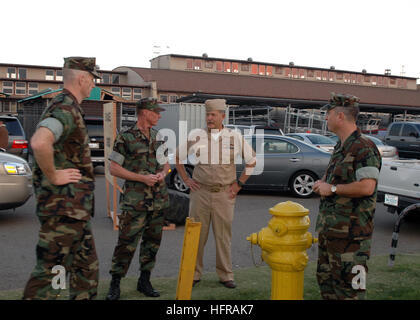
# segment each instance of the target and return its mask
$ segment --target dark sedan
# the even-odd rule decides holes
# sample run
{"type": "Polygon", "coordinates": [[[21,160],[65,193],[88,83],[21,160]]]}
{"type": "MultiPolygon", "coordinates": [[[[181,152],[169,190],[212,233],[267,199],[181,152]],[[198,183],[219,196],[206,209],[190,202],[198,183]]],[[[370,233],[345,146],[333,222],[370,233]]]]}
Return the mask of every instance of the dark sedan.
{"type": "MultiPolygon", "coordinates": [[[[320,179],[324,174],[330,158],[331,154],[313,146],[295,139],[286,136],[272,135],[254,136],[247,136],[246,140],[250,143],[257,154],[257,165],[252,176],[248,180],[243,189],[268,190],[286,190],[290,189],[296,197],[306,198],[313,195],[313,186],[316,180],[320,179]]],[[[167,180],[171,186],[179,191],[188,192],[188,188],[179,177],[174,165],[171,163],[172,171],[167,180]]],[[[237,171],[238,177],[243,169],[243,164],[237,164],[237,171]]],[[[188,174],[192,174],[193,166],[186,164],[188,174]]]]}

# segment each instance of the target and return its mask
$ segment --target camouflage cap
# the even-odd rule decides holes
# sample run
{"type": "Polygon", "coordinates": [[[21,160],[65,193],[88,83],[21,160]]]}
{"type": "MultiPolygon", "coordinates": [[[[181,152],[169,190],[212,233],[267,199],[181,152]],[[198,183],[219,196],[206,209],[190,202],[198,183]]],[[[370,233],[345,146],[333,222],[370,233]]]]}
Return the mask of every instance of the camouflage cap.
{"type": "Polygon", "coordinates": [[[339,106],[344,107],[358,107],[360,99],[358,97],[348,94],[337,94],[333,92],[331,94],[331,98],[329,99],[329,103],[325,105],[321,108],[321,110],[328,111],[334,108],[339,106]]]}
{"type": "Polygon", "coordinates": [[[158,102],[157,99],[150,97],[146,97],[148,98],[143,98],[136,102],[137,109],[145,109],[157,112],[161,112],[166,110],[165,109],[160,107],[158,102]]]}
{"type": "Polygon", "coordinates": [[[101,79],[101,77],[97,72],[96,62],[96,58],[92,57],[67,57],[69,58],[64,58],[64,64],[63,68],[79,70],[86,71],[93,75],[96,78],[101,79]]]}

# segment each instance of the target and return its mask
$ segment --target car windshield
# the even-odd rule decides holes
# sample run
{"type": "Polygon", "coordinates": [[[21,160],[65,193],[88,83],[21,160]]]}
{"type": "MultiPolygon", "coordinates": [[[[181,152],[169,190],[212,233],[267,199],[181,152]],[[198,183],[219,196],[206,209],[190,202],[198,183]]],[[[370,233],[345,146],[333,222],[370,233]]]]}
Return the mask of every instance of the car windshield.
{"type": "Polygon", "coordinates": [[[335,142],[329,138],[321,135],[307,135],[308,139],[314,144],[335,144],[335,142]]]}
{"type": "Polygon", "coordinates": [[[420,133],[420,123],[417,123],[415,124],[414,125],[420,133]]]}
{"type": "Polygon", "coordinates": [[[20,125],[18,121],[15,119],[2,118],[2,119],[0,120],[4,122],[8,131],[9,136],[23,136],[24,134],[20,125]]]}

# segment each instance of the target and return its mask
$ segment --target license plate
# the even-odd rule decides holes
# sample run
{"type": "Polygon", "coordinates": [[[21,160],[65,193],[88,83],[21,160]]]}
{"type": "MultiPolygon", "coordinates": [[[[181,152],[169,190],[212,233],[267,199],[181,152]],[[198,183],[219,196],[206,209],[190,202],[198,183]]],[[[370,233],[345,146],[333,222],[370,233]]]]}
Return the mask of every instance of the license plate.
{"type": "Polygon", "coordinates": [[[99,149],[99,143],[89,143],[89,147],[92,149],[99,149]]]}
{"type": "Polygon", "coordinates": [[[394,206],[398,206],[398,196],[389,194],[385,194],[384,204],[386,204],[394,206]]]}

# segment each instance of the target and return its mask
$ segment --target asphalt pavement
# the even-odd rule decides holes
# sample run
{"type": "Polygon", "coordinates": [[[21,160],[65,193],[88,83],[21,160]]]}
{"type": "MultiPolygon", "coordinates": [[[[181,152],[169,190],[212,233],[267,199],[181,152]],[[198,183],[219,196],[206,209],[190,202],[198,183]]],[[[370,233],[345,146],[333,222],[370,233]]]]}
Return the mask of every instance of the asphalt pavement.
{"type": "MultiPolygon", "coordinates": [[[[35,213],[35,201],[33,196],[25,205],[15,210],[0,211],[0,290],[18,289],[24,287],[35,264],[35,249],[38,237],[39,223],[35,213]]],[[[257,263],[261,262],[259,247],[254,246],[252,251],[251,246],[246,237],[266,226],[270,219],[269,208],[280,202],[290,200],[301,204],[309,210],[311,223],[309,231],[314,234],[315,222],[320,198],[300,199],[294,198],[287,192],[267,192],[243,191],[238,195],[233,225],[232,256],[234,269],[254,266],[254,259],[257,263]]],[[[96,177],[95,202],[96,212],[92,222],[94,236],[99,259],[100,275],[101,280],[110,279],[109,271],[113,252],[119,232],[112,229],[112,220],[107,216],[105,178],[99,173],[96,177]]],[[[156,266],[151,277],[177,277],[180,263],[184,233],[184,226],[178,226],[176,230],[164,231],[161,247],[158,253],[156,266]]],[[[392,234],[396,216],[388,213],[382,204],[378,204],[375,216],[375,227],[372,245],[372,255],[389,254],[392,234]]],[[[397,253],[420,253],[420,224],[419,220],[402,223],[397,253]]],[[[215,243],[211,232],[206,248],[204,259],[205,272],[215,272],[215,243]]],[[[127,275],[137,277],[139,273],[138,248],[127,275]]],[[[310,260],[315,260],[317,255],[317,249],[315,245],[308,253],[310,260]]]]}

